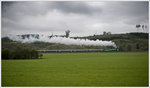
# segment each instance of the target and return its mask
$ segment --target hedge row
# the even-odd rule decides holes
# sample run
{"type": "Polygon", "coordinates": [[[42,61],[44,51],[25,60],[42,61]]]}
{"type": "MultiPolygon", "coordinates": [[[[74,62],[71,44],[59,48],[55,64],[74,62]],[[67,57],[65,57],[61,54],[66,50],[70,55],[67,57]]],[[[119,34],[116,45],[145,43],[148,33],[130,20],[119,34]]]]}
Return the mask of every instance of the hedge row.
{"type": "Polygon", "coordinates": [[[7,48],[3,48],[2,51],[2,59],[37,59],[42,56],[42,55],[37,52],[36,50],[29,48],[23,48],[19,47],[13,50],[11,50],[7,48]]]}

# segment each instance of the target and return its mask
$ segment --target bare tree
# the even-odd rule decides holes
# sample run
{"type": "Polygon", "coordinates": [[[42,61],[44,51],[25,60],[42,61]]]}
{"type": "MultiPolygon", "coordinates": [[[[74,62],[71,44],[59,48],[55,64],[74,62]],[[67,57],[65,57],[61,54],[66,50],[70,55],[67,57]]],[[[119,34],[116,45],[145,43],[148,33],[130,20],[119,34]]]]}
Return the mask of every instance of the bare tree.
{"type": "Polygon", "coordinates": [[[145,25],[142,25],[142,29],[144,30],[145,25]]]}
{"type": "Polygon", "coordinates": [[[107,32],[107,35],[111,35],[111,32],[107,32]]]}
{"type": "Polygon", "coordinates": [[[69,36],[70,30],[66,30],[65,32],[66,34],[67,39],[69,36]]]}
{"type": "Polygon", "coordinates": [[[147,29],[147,25],[145,25],[145,29],[147,29]]]}
{"type": "Polygon", "coordinates": [[[142,27],[140,26],[142,25],[138,24],[136,26],[138,32],[138,28],[142,27]]]}
{"type": "Polygon", "coordinates": [[[106,35],[108,33],[104,31],[103,34],[104,35],[106,35]]]}
{"type": "Polygon", "coordinates": [[[142,26],[139,24],[135,26],[137,27],[135,28],[140,28],[142,26]]]}

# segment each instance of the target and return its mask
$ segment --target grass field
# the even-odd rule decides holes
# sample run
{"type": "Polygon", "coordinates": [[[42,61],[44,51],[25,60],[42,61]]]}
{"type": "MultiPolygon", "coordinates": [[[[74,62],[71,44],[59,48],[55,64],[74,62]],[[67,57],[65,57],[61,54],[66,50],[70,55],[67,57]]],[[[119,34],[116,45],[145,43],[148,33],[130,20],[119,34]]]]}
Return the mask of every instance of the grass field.
{"type": "Polygon", "coordinates": [[[115,53],[58,53],[44,54],[43,59],[21,60],[2,60],[2,86],[37,86],[41,87],[48,86],[79,86],[83,87],[84,86],[108,86],[106,87],[113,86],[130,86],[128,87],[137,86],[148,86],[148,53],[146,52],[142,52],[122,53],[119,52],[115,53]]]}

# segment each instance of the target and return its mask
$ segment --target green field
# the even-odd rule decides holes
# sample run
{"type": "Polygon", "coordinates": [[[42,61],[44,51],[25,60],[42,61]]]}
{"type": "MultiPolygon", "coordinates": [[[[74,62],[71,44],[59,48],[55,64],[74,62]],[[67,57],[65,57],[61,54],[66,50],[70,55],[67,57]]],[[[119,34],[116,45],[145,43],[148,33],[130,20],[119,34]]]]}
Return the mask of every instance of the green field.
{"type": "Polygon", "coordinates": [[[130,86],[128,87],[135,86],[148,86],[148,52],[133,52],[127,53],[114,52],[110,53],[58,53],[44,54],[43,59],[39,59],[19,60],[2,60],[2,86],[36,86],[40,87],[49,86],[79,86],[83,87],[84,86],[98,86],[102,87],[103,86],[130,86]]]}

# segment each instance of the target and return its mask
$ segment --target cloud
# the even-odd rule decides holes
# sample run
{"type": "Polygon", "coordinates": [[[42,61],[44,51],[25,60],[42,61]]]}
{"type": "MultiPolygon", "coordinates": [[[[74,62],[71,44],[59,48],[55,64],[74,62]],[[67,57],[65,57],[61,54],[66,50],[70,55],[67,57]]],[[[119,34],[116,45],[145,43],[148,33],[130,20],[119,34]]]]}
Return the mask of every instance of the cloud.
{"type": "Polygon", "coordinates": [[[36,36],[34,35],[31,36],[30,34],[28,38],[26,37],[24,37],[24,39],[20,36],[9,35],[8,37],[11,39],[15,41],[19,41],[23,43],[29,43],[37,41],[47,42],[54,43],[58,43],[70,45],[81,45],[92,46],[90,45],[95,46],[111,46],[115,48],[117,48],[116,44],[114,42],[110,41],[105,41],[99,40],[93,41],[95,40],[81,39],[75,39],[71,38],[59,37],[53,37],[49,38],[49,36],[45,35],[38,35],[38,39],[37,36],[36,34],[36,36]]]}
{"type": "MultiPolygon", "coordinates": [[[[79,2],[71,1],[62,1],[56,1],[58,2],[52,1],[45,1],[41,2],[37,1],[36,2],[32,1],[21,1],[23,2],[15,1],[3,1],[2,4],[2,36],[4,36],[8,34],[24,34],[28,33],[51,34],[57,34],[61,35],[65,34],[65,30],[70,30],[71,32],[70,36],[84,36],[96,34],[102,34],[104,30],[105,31],[109,31],[113,33],[119,33],[136,32],[135,24],[143,24],[148,25],[148,4],[150,4],[146,1],[131,1],[115,2],[117,1],[111,2],[85,2],[77,1],[79,2]]],[[[148,29],[144,31],[144,32],[148,32],[148,29]]]]}
{"type": "Polygon", "coordinates": [[[68,14],[68,13],[83,14],[88,15],[96,13],[94,12],[98,13],[96,12],[100,13],[101,12],[101,8],[95,8],[90,6],[84,2],[54,2],[51,4],[54,9],[57,9],[63,12],[68,14]]]}

